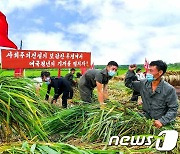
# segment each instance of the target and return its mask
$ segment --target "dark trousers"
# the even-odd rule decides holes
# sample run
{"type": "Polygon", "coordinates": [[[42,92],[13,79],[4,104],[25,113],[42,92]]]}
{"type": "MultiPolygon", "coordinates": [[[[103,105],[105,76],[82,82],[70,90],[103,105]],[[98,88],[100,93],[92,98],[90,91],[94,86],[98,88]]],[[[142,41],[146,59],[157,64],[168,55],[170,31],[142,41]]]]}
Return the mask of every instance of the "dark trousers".
{"type": "Polygon", "coordinates": [[[62,97],[62,106],[63,108],[67,108],[67,99],[72,99],[73,95],[73,89],[72,88],[64,91],[60,91],[59,94],[58,98],[61,94],[63,94],[62,97]]]}

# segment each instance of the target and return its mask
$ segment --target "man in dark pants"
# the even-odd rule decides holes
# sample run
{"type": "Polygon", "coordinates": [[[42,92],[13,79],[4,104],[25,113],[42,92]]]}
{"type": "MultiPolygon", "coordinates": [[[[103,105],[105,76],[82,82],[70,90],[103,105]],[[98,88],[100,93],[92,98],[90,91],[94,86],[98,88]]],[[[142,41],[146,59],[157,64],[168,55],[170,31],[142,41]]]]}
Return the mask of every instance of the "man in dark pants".
{"type": "Polygon", "coordinates": [[[45,99],[48,100],[49,98],[49,96],[51,88],[52,86],[54,89],[54,95],[52,100],[51,103],[56,103],[58,98],[61,94],[63,94],[62,97],[62,104],[63,108],[67,108],[67,101],[68,99],[72,99],[73,95],[72,96],[73,92],[72,94],[72,88],[67,80],[63,78],[54,78],[54,79],[50,77],[50,73],[46,71],[45,72],[41,72],[41,77],[43,82],[44,81],[48,86],[47,93],[45,99]]]}
{"type": "MultiPolygon", "coordinates": [[[[72,90],[71,91],[71,95],[75,94],[74,93],[73,87],[77,86],[76,85],[76,83],[73,79],[74,77],[75,69],[73,68],[71,68],[70,73],[66,74],[65,78],[69,83],[71,86],[72,90]]],[[[73,102],[72,101],[72,100],[73,99],[69,100],[69,103],[73,102]]]]}
{"type": "Polygon", "coordinates": [[[129,66],[129,70],[126,75],[125,80],[125,84],[126,86],[139,92],[142,98],[142,105],[144,113],[144,116],[149,119],[155,119],[154,123],[155,127],[160,128],[165,125],[173,121],[174,121],[175,118],[177,114],[178,106],[178,101],[176,93],[175,88],[168,83],[166,82],[162,79],[162,75],[166,72],[167,68],[167,64],[160,60],[156,60],[158,61],[151,61],[149,69],[146,75],[146,79],[138,81],[133,81],[135,74],[134,70],[136,69],[136,65],[132,67],[132,65],[129,66]]]}
{"type": "Polygon", "coordinates": [[[118,68],[118,64],[114,61],[110,61],[107,65],[105,69],[101,70],[94,69],[90,70],[89,70],[80,78],[79,87],[80,95],[82,100],[85,102],[91,103],[92,99],[92,94],[95,87],[97,87],[98,99],[101,108],[102,110],[105,106],[104,99],[105,101],[108,97],[108,94],[107,85],[110,79],[115,75],[118,68]]]}

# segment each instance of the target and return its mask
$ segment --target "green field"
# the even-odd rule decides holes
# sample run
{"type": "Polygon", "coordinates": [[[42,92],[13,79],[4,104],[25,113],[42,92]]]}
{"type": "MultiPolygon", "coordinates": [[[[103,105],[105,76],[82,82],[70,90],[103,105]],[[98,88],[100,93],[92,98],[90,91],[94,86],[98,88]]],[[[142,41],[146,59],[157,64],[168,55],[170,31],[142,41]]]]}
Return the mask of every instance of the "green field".
{"type": "MultiPolygon", "coordinates": [[[[57,77],[58,73],[58,69],[26,69],[25,72],[25,76],[31,78],[40,76],[41,72],[45,70],[50,71],[52,77],[57,77]]],[[[116,76],[122,75],[126,73],[128,69],[128,65],[120,65],[116,75],[118,75],[116,76]]],[[[168,71],[180,71],[180,63],[176,63],[174,64],[168,64],[168,71]]],[[[0,72],[0,76],[12,76],[10,77],[14,76],[14,70],[5,70],[1,69],[0,72]]],[[[61,69],[61,76],[65,76],[69,71],[69,69],[61,69]]],[[[96,65],[95,68],[97,69],[101,69],[105,68],[105,65],[96,65]]],[[[144,70],[143,66],[144,65],[141,64],[137,65],[137,67],[142,69],[143,72],[144,70]]],[[[76,73],[81,71],[80,70],[80,69],[76,69],[76,73]]]]}
{"type": "MultiPolygon", "coordinates": [[[[40,76],[41,72],[41,71],[45,71],[41,69],[26,69],[25,72],[25,76],[31,78],[40,76]]],[[[11,77],[14,76],[14,70],[0,70],[0,76],[7,76],[11,77]]],[[[45,69],[50,72],[52,77],[57,77],[58,75],[58,69],[45,69]]],[[[119,69],[117,73],[117,75],[121,75],[126,73],[127,70],[125,69],[119,69]]],[[[61,76],[65,76],[68,72],[69,74],[69,69],[62,69],[61,72],[61,76]]],[[[76,73],[79,72],[81,72],[80,69],[76,69],[76,73]]]]}

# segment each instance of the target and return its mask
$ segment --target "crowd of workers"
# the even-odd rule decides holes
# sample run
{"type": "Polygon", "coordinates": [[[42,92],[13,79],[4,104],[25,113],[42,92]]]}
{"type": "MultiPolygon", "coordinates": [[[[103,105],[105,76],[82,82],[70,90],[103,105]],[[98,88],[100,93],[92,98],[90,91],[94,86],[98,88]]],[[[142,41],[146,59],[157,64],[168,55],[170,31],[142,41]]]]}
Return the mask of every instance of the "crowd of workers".
{"type": "MultiPolygon", "coordinates": [[[[142,73],[140,68],[135,65],[130,65],[125,77],[125,86],[133,90],[133,94],[130,101],[137,101],[139,96],[141,96],[143,113],[139,113],[149,119],[154,119],[154,124],[157,128],[161,128],[163,126],[173,122],[177,116],[178,104],[178,99],[176,93],[175,88],[161,78],[167,69],[167,64],[161,60],[152,61],[146,74],[142,73]]],[[[73,67],[70,71],[65,77],[56,78],[52,78],[49,72],[45,71],[41,72],[41,77],[43,82],[47,83],[47,93],[45,99],[48,100],[50,91],[53,86],[54,90],[54,95],[50,103],[55,103],[62,93],[62,107],[67,109],[67,104],[72,101],[73,95],[73,86],[78,86],[79,91],[81,99],[84,103],[92,103],[93,93],[94,88],[97,88],[97,92],[98,100],[100,104],[100,108],[103,109],[106,105],[105,100],[108,99],[108,84],[109,80],[113,78],[116,73],[118,69],[118,64],[114,61],[110,61],[104,69],[100,70],[96,69],[92,69],[88,70],[85,74],[81,75],[79,72],[76,74],[79,81],[74,80],[75,69],[73,67]]]]}

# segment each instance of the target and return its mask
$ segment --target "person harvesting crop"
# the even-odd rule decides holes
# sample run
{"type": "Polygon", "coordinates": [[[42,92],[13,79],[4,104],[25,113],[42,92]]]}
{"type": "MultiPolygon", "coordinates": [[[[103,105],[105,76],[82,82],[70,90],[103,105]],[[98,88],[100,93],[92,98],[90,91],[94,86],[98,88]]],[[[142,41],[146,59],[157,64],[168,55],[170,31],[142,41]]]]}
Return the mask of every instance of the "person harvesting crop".
{"type": "Polygon", "coordinates": [[[146,75],[146,79],[145,79],[138,81],[133,81],[132,79],[134,78],[135,74],[134,70],[136,69],[136,65],[130,65],[127,73],[125,79],[125,84],[126,86],[139,92],[142,98],[142,105],[144,113],[143,113],[146,118],[151,119],[155,119],[154,123],[155,127],[160,128],[165,125],[173,121],[175,118],[177,114],[178,106],[178,101],[177,97],[176,92],[173,86],[172,86],[168,83],[162,79],[162,75],[166,72],[167,68],[167,64],[161,60],[156,60],[158,61],[151,61],[149,69],[146,75]]]}
{"type": "Polygon", "coordinates": [[[65,75],[65,79],[66,79],[70,82],[71,86],[75,86],[76,85],[76,81],[72,79],[74,78],[75,70],[74,68],[71,68],[70,73],[69,73],[65,75]]]}
{"type": "Polygon", "coordinates": [[[66,79],[61,77],[62,78],[51,78],[50,76],[50,72],[44,71],[42,71],[41,74],[42,81],[46,83],[48,85],[47,92],[45,99],[48,100],[49,98],[49,94],[52,86],[54,89],[54,95],[52,100],[51,103],[56,103],[58,98],[61,94],[63,94],[62,97],[62,104],[63,108],[67,108],[67,100],[69,99],[71,100],[73,96],[72,88],[70,84],[66,79]]]}
{"type": "Polygon", "coordinates": [[[102,70],[95,69],[89,70],[80,78],[79,87],[79,88],[81,99],[85,102],[91,103],[92,101],[92,93],[95,87],[97,87],[98,99],[99,102],[102,109],[105,105],[104,100],[108,98],[108,96],[107,85],[110,79],[115,75],[118,68],[118,64],[114,61],[110,61],[104,69],[102,70]]]}

